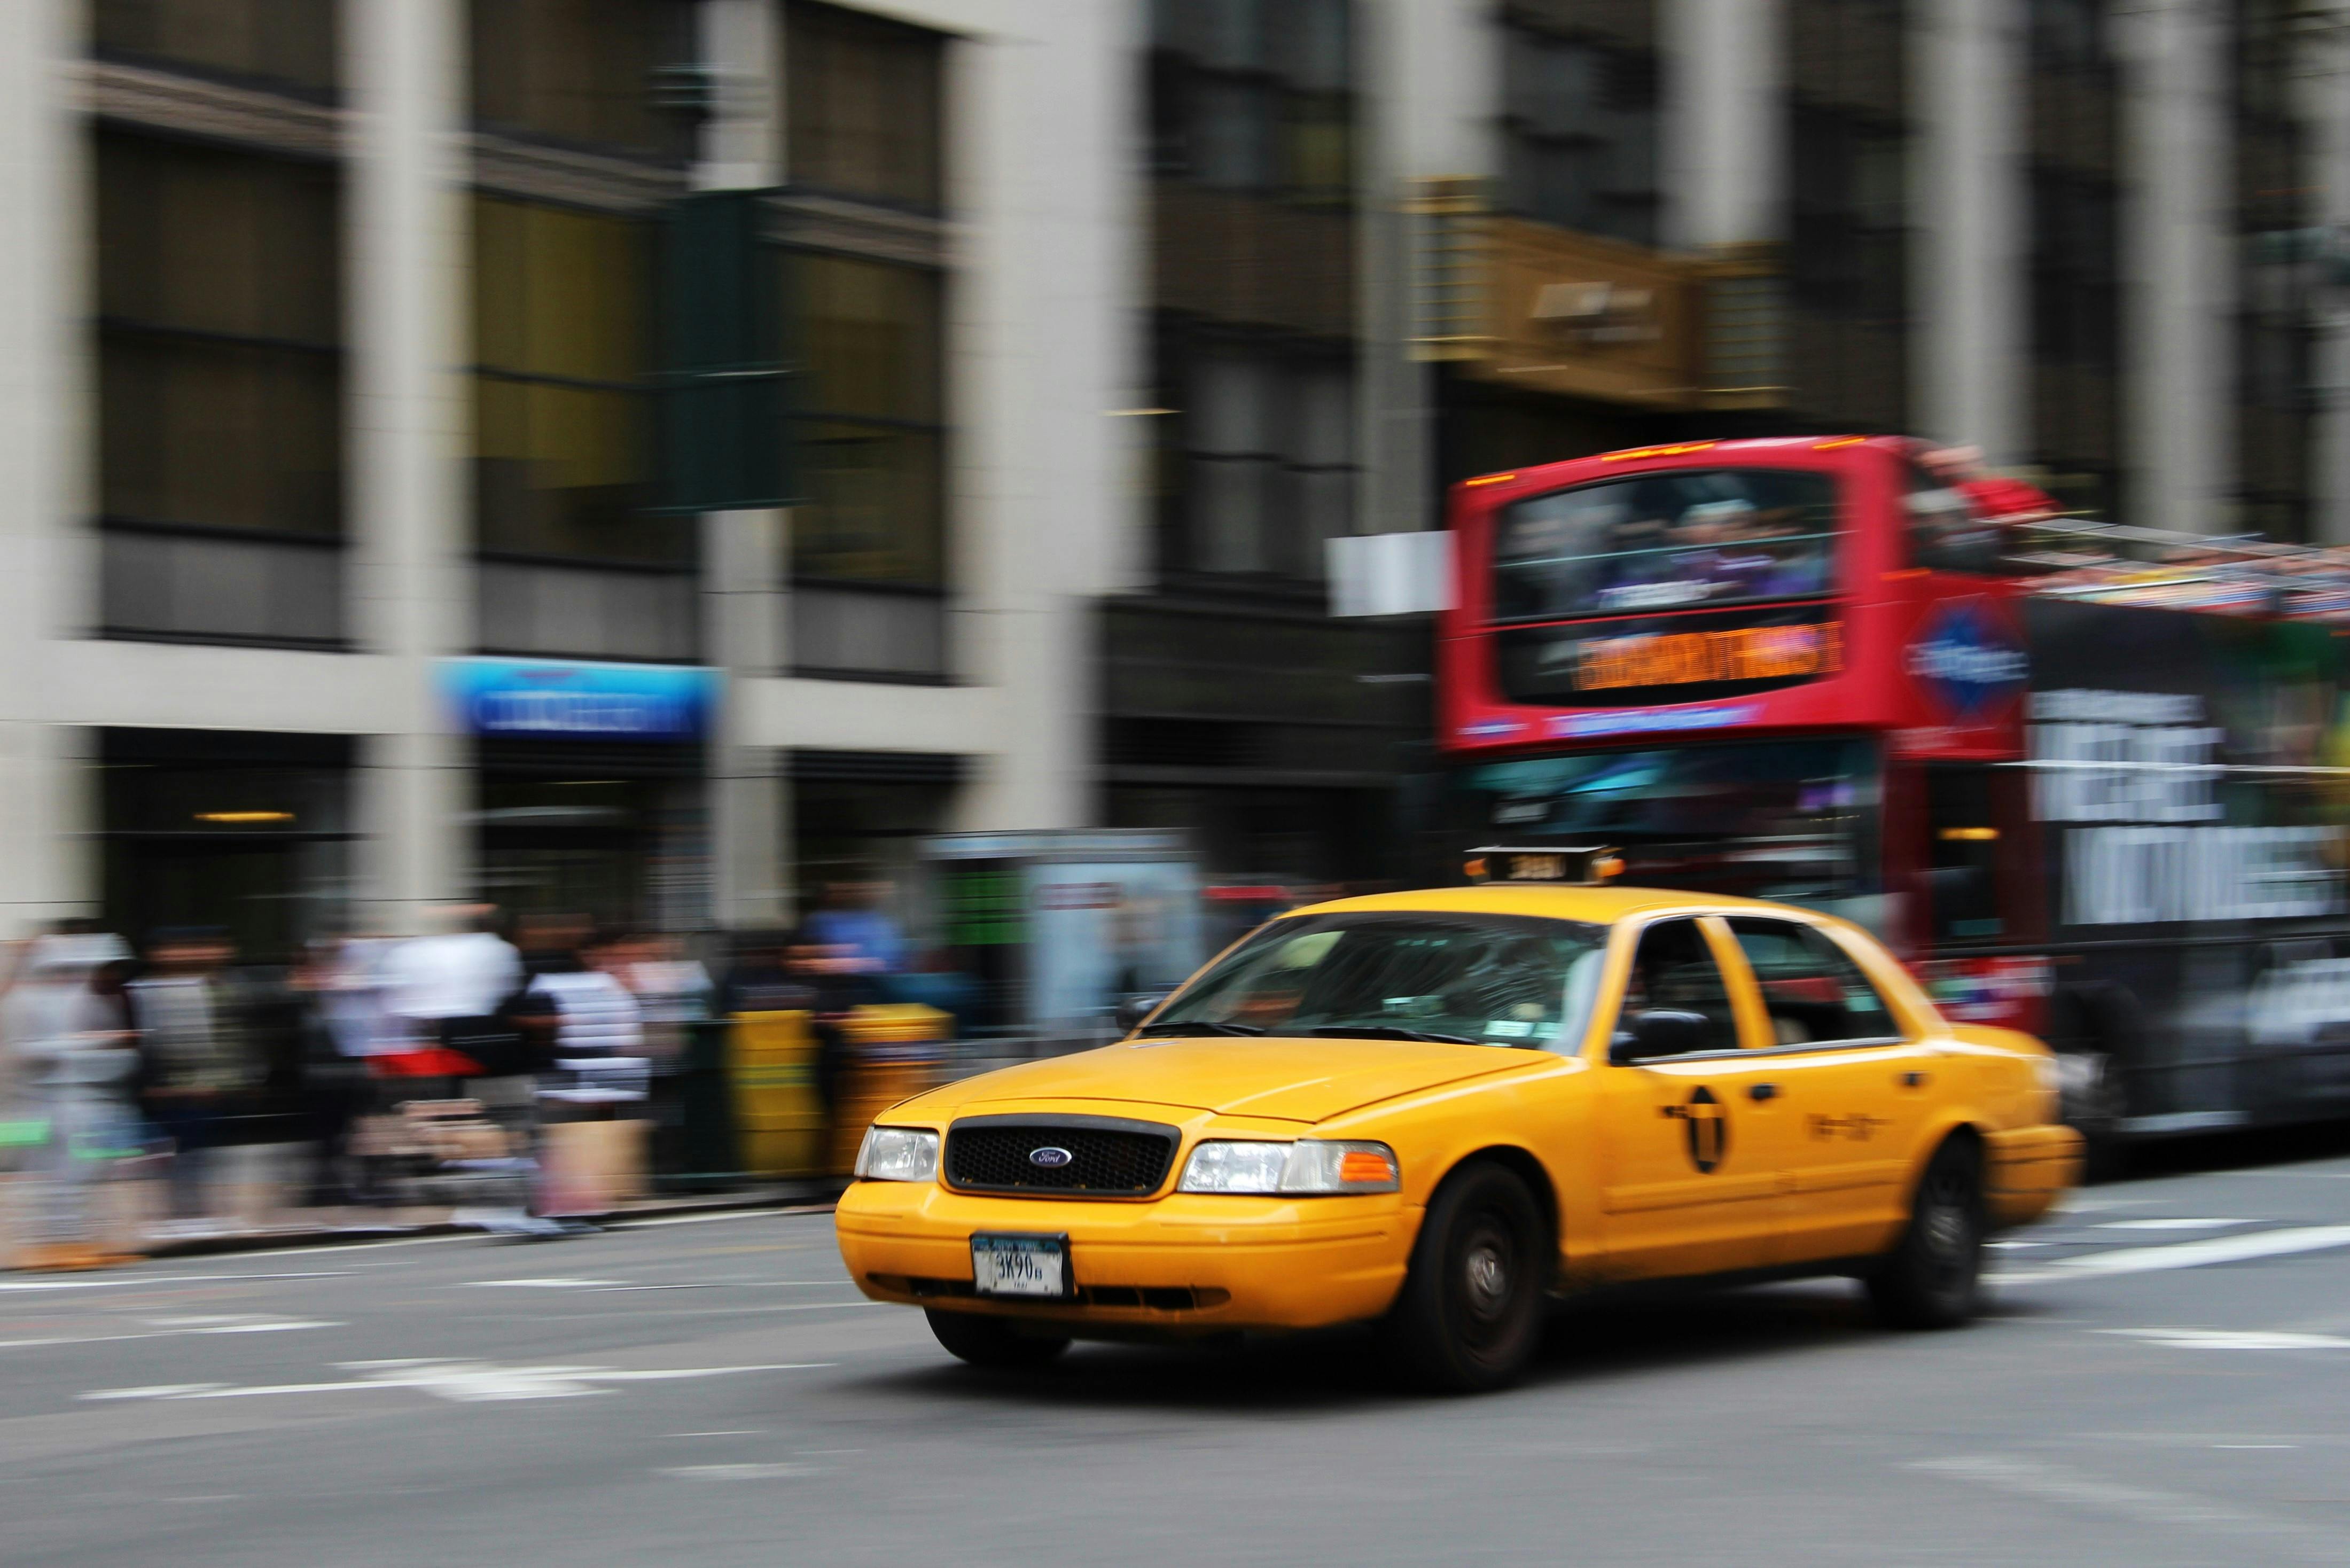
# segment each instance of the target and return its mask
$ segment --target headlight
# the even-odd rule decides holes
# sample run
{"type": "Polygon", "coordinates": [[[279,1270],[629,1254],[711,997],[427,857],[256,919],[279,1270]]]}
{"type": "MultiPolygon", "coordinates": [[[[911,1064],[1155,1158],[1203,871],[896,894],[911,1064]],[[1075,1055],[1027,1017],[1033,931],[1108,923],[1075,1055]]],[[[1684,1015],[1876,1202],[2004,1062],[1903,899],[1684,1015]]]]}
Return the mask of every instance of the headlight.
{"type": "Polygon", "coordinates": [[[861,1179],[917,1182],[933,1180],[937,1168],[941,1136],[932,1130],[874,1126],[867,1129],[856,1160],[853,1175],[861,1179]]]}
{"type": "Polygon", "coordinates": [[[1302,1139],[1293,1143],[1226,1140],[1205,1141],[1194,1147],[1177,1189],[1183,1192],[1301,1195],[1331,1195],[1390,1192],[1399,1188],[1399,1164],[1391,1147],[1378,1142],[1302,1139]]]}

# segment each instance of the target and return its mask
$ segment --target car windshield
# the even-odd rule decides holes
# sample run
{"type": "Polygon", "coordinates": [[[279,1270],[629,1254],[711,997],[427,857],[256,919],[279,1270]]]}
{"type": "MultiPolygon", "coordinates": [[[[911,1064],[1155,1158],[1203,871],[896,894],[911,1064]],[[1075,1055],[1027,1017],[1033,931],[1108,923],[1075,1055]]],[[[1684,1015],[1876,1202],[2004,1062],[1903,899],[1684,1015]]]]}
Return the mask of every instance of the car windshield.
{"type": "Polygon", "coordinates": [[[1146,1034],[1228,1034],[1423,1040],[1571,1052],[1581,1040],[1596,987],[1607,931],[1602,926],[1548,919],[1459,914],[1357,914],[1276,919],[1191,982],[1141,1031],[1146,1034]]]}

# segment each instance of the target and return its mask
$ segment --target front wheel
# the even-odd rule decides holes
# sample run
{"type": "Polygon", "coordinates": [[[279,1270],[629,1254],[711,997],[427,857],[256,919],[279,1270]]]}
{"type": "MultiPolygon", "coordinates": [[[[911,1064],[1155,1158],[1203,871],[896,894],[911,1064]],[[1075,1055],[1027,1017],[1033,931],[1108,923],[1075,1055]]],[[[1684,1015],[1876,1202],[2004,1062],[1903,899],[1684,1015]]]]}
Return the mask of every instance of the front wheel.
{"type": "Polygon", "coordinates": [[[1889,1326],[1918,1329],[1959,1327],[1974,1317],[1979,1303],[1983,1231],[1981,1159],[1978,1146],[1963,1136],[1948,1140],[1935,1152],[1919,1181],[1908,1220],[1897,1244],[1867,1277],[1866,1284],[1877,1316],[1889,1326]]]}
{"type": "Polygon", "coordinates": [[[1071,1343],[1067,1337],[1024,1334],[1004,1319],[975,1314],[926,1309],[926,1316],[932,1333],[943,1348],[967,1364],[990,1368],[1023,1368],[1042,1366],[1062,1354],[1071,1343]]]}
{"type": "Polygon", "coordinates": [[[1543,1295],[1551,1272],[1547,1234],[1534,1199],[1521,1178],[1497,1164],[1479,1162],[1454,1173],[1440,1189],[1424,1218],[1403,1289],[1383,1328],[1389,1355],[1409,1380],[1438,1392],[1480,1392],[1504,1386],[1520,1377],[1539,1340],[1543,1295]]]}

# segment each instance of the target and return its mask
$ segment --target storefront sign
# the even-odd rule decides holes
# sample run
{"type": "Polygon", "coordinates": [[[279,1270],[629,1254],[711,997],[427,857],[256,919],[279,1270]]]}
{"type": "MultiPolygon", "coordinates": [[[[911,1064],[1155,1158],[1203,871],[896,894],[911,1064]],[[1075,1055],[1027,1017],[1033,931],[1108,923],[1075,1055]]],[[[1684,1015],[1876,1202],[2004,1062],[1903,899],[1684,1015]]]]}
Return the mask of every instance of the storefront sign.
{"type": "Polygon", "coordinates": [[[716,704],[719,673],[712,668],[492,658],[449,659],[442,665],[442,686],[460,731],[473,736],[498,738],[684,742],[701,740],[707,732],[716,704]]]}

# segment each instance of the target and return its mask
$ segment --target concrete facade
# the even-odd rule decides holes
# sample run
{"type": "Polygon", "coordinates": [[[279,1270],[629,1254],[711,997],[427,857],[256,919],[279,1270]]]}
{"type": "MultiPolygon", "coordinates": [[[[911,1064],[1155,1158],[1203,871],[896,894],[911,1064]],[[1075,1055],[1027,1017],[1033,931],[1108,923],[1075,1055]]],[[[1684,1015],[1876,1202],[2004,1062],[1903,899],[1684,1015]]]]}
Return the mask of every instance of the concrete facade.
{"type": "MultiPolygon", "coordinates": [[[[328,112],[344,187],[346,358],[345,651],[99,638],[92,470],[88,134],[93,67],[80,0],[26,0],[0,9],[0,190],[15,220],[0,230],[0,469],[12,502],[0,529],[7,611],[0,636],[0,899],[10,931],[100,905],[92,738],[107,728],[349,737],[354,840],[346,899],[353,919],[375,929],[416,929],[430,904],[469,894],[476,877],[473,763],[435,690],[436,668],[477,649],[470,451],[472,153],[465,0],[340,0],[341,92],[328,112]]],[[[946,354],[949,671],[931,684],[800,678],[787,672],[786,512],[722,513],[702,519],[702,642],[727,692],[708,756],[710,919],[726,926],[776,920],[791,913],[789,753],[805,749],[953,755],[962,771],[940,829],[1057,827],[1087,821],[1085,605],[1109,587],[1132,544],[1133,472],[1118,414],[1136,403],[1130,162],[1134,16],[1091,0],[916,0],[870,9],[948,36],[944,52],[946,354]]],[[[701,190],[767,186],[784,176],[779,12],[764,0],[704,0],[698,36],[717,90],[686,179],[701,190]]]]}

